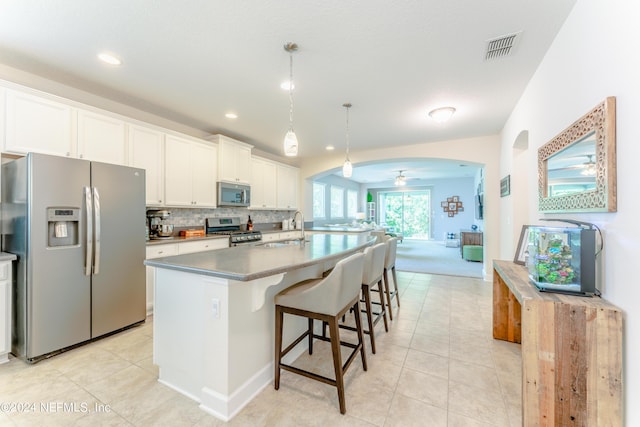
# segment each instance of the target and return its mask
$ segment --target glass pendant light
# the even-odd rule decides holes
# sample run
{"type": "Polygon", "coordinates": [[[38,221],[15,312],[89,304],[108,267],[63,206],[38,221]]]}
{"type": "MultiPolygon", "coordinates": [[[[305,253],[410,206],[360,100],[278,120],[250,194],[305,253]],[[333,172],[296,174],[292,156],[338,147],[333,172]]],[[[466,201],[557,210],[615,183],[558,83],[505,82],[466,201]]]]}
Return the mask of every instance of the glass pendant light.
{"type": "Polygon", "coordinates": [[[289,92],[290,107],[289,116],[289,128],[284,139],[284,155],[292,157],[298,155],[298,141],[293,126],[293,89],[294,85],[293,80],[293,52],[298,49],[298,45],[294,43],[290,42],[284,45],[284,49],[289,52],[290,58],[290,69],[289,92]]]}
{"type": "Polygon", "coordinates": [[[403,170],[399,170],[399,174],[395,179],[394,185],[399,186],[404,186],[406,183],[406,177],[402,174],[403,170]]]}
{"type": "Polygon", "coordinates": [[[349,147],[350,143],[349,138],[349,108],[353,105],[350,103],[346,103],[342,105],[346,110],[346,157],[345,161],[343,165],[343,177],[350,178],[352,175],[353,168],[349,158],[349,147]]]}

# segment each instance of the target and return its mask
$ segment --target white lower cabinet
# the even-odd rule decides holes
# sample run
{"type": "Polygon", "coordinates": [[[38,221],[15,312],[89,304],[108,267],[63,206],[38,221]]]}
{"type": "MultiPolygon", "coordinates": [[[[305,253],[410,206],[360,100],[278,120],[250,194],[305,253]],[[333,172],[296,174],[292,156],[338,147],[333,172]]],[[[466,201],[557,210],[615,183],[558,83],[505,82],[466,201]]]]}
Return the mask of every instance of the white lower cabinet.
{"type": "MultiPolygon", "coordinates": [[[[219,239],[207,239],[188,242],[148,245],[146,248],[146,259],[151,259],[177,255],[207,251],[212,250],[228,248],[229,244],[227,238],[221,238],[219,239]]],[[[147,314],[149,315],[153,313],[154,298],[155,268],[151,267],[146,267],[146,284],[147,306],[147,314]]]]}
{"type": "Polygon", "coordinates": [[[12,317],[11,306],[11,292],[12,274],[11,261],[0,261],[0,364],[8,362],[8,355],[11,350],[11,323],[12,317]]]}

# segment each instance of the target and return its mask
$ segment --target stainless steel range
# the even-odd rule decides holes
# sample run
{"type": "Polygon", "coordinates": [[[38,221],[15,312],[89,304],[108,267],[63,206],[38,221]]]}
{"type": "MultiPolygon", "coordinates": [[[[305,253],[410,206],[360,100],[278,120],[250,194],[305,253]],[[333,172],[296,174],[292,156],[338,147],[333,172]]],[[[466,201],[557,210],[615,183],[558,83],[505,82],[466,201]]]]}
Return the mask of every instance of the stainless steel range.
{"type": "Polygon", "coordinates": [[[260,231],[250,230],[243,230],[241,226],[240,218],[236,217],[224,218],[206,218],[206,230],[207,234],[229,235],[229,246],[236,246],[240,244],[253,243],[260,242],[262,239],[262,234],[260,231]]]}

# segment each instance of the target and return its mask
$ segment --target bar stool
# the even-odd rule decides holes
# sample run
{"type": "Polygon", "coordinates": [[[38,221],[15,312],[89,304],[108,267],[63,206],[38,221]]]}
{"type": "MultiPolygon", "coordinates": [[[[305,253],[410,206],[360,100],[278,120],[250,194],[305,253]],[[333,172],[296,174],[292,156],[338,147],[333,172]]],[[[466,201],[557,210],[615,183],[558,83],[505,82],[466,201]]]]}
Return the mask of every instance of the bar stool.
{"type": "Polygon", "coordinates": [[[392,299],[396,297],[398,308],[400,304],[395,265],[397,249],[397,238],[393,237],[387,237],[386,243],[386,253],[383,273],[385,285],[385,291],[387,300],[388,310],[390,320],[393,320],[392,308],[391,303],[392,299]],[[389,270],[391,271],[394,285],[394,291],[390,290],[389,275],[388,276],[389,270]]]}
{"type": "MultiPolygon", "coordinates": [[[[367,247],[364,252],[364,261],[361,290],[362,288],[362,297],[361,302],[364,302],[366,309],[362,310],[367,316],[368,330],[363,330],[363,333],[369,334],[371,343],[372,353],[376,353],[374,328],[381,318],[384,320],[385,331],[388,332],[388,325],[384,300],[383,270],[386,252],[386,245],[382,242],[371,247],[367,247]],[[372,302],[371,297],[371,292],[378,292],[380,303],[372,302]],[[380,305],[380,311],[376,313],[372,309],[372,304],[380,305]]],[[[341,324],[340,327],[349,330],[357,330],[353,326],[341,324]]]]}
{"type": "Polygon", "coordinates": [[[282,369],[337,387],[341,414],[346,413],[344,389],[344,374],[360,352],[363,368],[367,370],[359,305],[364,255],[359,252],[339,261],[328,276],[324,278],[305,280],[282,291],[274,297],[275,305],[275,371],[274,386],[277,391],[280,385],[280,373],[282,369]],[[309,341],[309,355],[313,353],[313,338],[331,342],[335,379],[330,378],[283,363],[281,359],[306,337],[309,341]],[[308,318],[308,329],[282,351],[283,321],[284,313],[308,318]],[[354,310],[358,340],[357,344],[341,341],[340,338],[338,322],[341,316],[352,308],[354,310]],[[327,338],[313,333],[313,319],[325,322],[329,325],[330,338],[327,338]],[[340,345],[353,349],[343,366],[340,345]]]}

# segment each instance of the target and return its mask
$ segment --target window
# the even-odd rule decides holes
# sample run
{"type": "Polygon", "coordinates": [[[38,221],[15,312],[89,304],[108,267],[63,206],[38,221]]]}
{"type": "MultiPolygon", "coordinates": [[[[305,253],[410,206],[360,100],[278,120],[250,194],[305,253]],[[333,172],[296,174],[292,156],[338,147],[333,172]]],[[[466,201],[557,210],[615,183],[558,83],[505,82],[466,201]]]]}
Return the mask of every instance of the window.
{"type": "Polygon", "coordinates": [[[344,188],[335,186],[331,186],[331,193],[330,191],[331,199],[330,198],[331,207],[330,214],[331,218],[344,218],[344,188]]]}
{"type": "Polygon", "coordinates": [[[325,189],[326,185],[324,184],[313,182],[313,217],[316,218],[321,219],[326,217],[325,210],[325,189]]]}
{"type": "Polygon", "coordinates": [[[347,217],[350,218],[354,218],[356,217],[357,209],[357,204],[358,192],[353,190],[347,190],[347,217]]]}

